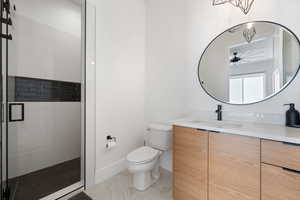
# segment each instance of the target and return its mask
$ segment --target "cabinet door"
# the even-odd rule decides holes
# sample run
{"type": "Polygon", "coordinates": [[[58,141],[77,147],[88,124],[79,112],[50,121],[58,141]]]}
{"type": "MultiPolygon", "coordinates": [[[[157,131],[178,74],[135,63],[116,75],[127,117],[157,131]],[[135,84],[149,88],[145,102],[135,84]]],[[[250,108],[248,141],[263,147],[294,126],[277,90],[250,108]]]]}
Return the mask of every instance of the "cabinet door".
{"type": "Polygon", "coordinates": [[[210,133],[209,136],[209,200],[260,200],[260,140],[255,138],[242,136],[218,133],[210,133]]]}
{"type": "Polygon", "coordinates": [[[208,132],[194,129],[190,128],[180,127],[174,126],[173,145],[173,196],[174,200],[207,200],[208,186],[208,132]]]}
{"type": "Polygon", "coordinates": [[[295,170],[300,171],[300,145],[296,144],[280,142],[268,140],[262,140],[262,145],[261,143],[262,151],[262,162],[265,163],[273,165],[287,168],[295,170]]]}
{"type": "Polygon", "coordinates": [[[290,170],[283,168],[265,164],[262,164],[262,200],[299,200],[300,198],[300,172],[290,170]]]}

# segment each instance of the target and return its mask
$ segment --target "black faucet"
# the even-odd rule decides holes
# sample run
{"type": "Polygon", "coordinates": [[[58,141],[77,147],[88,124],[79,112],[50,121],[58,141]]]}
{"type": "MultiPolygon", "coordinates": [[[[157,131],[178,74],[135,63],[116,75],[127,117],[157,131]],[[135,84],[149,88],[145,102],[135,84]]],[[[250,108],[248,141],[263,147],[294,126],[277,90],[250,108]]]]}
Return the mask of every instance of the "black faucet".
{"type": "Polygon", "coordinates": [[[215,111],[217,114],[217,119],[218,121],[222,121],[222,105],[218,105],[217,108],[217,110],[215,111]]]}

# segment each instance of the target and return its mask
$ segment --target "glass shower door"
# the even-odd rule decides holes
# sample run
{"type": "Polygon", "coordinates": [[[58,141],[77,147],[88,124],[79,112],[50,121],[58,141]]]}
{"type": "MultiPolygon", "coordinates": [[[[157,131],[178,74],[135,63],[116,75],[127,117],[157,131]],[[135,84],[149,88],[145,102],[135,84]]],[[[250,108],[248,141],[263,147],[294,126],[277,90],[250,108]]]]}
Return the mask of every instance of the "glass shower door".
{"type": "Polygon", "coordinates": [[[13,40],[8,40],[8,45],[3,47],[8,47],[8,54],[3,54],[9,62],[3,64],[3,81],[4,118],[3,129],[8,137],[3,137],[7,142],[5,155],[7,158],[4,165],[8,170],[2,169],[9,189],[10,199],[15,200],[33,200],[42,199],[59,191],[73,186],[82,187],[81,145],[82,141],[81,121],[83,120],[81,111],[82,76],[81,54],[83,50],[81,42],[83,37],[81,32],[83,0],[14,0],[11,5],[11,13],[12,25],[7,27],[12,36],[13,40]]]}

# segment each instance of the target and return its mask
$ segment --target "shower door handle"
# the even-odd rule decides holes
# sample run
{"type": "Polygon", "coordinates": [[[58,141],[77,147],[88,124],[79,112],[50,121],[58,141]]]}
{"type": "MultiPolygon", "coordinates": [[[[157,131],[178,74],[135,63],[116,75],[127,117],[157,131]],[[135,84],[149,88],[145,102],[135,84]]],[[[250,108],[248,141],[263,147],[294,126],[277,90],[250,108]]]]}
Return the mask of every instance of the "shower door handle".
{"type": "Polygon", "coordinates": [[[9,106],[9,122],[14,122],[23,121],[25,120],[24,113],[25,109],[24,108],[24,103],[10,103],[9,106]]]}
{"type": "Polygon", "coordinates": [[[1,120],[3,124],[4,122],[4,104],[3,103],[1,104],[2,108],[1,106],[2,113],[1,120]]]}

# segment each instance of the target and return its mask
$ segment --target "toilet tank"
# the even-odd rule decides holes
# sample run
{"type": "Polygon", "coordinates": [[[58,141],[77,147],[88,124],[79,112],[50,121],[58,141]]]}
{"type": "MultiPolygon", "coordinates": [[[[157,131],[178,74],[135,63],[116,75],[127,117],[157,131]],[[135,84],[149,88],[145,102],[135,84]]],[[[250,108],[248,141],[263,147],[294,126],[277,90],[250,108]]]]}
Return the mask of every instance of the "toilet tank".
{"type": "Polygon", "coordinates": [[[172,140],[172,126],[168,124],[158,123],[153,123],[148,126],[148,134],[147,141],[148,145],[154,148],[162,151],[166,151],[170,149],[171,148],[172,140]]]}

